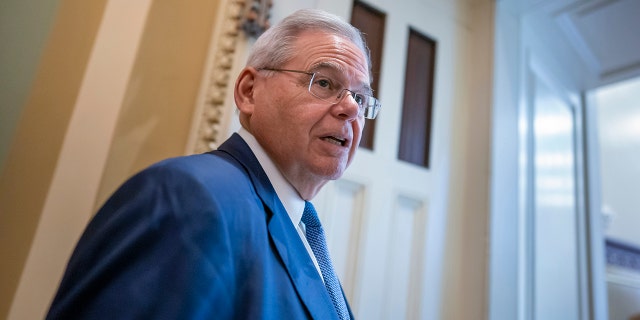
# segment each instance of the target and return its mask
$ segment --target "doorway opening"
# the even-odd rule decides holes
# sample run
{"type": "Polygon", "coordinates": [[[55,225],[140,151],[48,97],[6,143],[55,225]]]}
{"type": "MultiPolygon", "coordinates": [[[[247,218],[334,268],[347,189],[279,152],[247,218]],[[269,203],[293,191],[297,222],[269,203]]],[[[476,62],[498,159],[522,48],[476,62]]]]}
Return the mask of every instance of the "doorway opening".
{"type": "Polygon", "coordinates": [[[640,319],[640,198],[638,193],[640,189],[640,76],[632,79],[609,85],[593,90],[592,95],[596,116],[599,171],[601,208],[603,219],[603,230],[606,252],[606,272],[609,319],[640,319]]]}

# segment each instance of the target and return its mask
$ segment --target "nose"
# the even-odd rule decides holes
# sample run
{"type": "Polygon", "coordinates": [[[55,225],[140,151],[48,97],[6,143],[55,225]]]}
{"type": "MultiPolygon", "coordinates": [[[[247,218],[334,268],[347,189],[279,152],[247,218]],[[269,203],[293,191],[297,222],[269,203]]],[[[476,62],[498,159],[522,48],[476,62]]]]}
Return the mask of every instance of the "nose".
{"type": "Polygon", "coordinates": [[[342,89],[344,90],[338,98],[338,102],[334,105],[333,109],[338,117],[343,118],[350,120],[356,119],[360,114],[360,107],[355,99],[355,93],[347,89],[342,89]]]}

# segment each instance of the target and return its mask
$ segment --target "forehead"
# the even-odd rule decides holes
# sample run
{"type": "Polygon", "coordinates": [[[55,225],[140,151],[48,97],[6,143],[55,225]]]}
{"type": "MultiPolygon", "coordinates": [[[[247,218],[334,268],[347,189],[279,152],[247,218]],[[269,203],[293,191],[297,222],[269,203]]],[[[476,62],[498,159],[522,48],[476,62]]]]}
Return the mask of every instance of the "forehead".
{"type": "Polygon", "coordinates": [[[367,85],[370,83],[370,78],[368,65],[368,61],[364,52],[355,44],[349,39],[333,34],[317,31],[307,31],[300,34],[296,42],[296,47],[297,53],[289,64],[291,67],[300,68],[307,71],[334,72],[344,75],[354,81],[362,82],[367,85]]]}

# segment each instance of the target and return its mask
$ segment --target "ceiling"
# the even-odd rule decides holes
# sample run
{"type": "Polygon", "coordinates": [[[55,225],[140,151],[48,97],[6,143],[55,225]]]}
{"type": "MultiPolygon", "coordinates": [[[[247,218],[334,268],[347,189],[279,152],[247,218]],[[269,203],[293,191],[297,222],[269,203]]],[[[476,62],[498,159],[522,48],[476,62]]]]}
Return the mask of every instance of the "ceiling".
{"type": "Polygon", "coordinates": [[[591,89],[640,75],[640,0],[521,0],[519,8],[524,15],[530,14],[536,17],[540,30],[544,30],[548,37],[555,37],[558,41],[565,42],[580,58],[588,70],[589,76],[593,78],[587,87],[591,89]]]}
{"type": "Polygon", "coordinates": [[[624,78],[630,72],[636,73],[640,67],[640,1],[634,0],[607,0],[603,1],[579,1],[574,5],[569,6],[556,12],[555,19],[564,34],[590,69],[604,82],[610,79],[624,78]]]}

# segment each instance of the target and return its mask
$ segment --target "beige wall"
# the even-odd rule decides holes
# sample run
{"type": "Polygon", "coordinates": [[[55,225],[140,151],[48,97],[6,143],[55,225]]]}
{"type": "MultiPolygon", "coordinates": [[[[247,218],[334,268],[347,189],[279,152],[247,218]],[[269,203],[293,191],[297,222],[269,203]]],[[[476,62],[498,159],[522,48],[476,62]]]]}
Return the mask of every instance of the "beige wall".
{"type": "Polygon", "coordinates": [[[460,36],[459,64],[455,74],[460,79],[456,86],[456,99],[459,104],[453,115],[454,123],[451,128],[452,144],[452,174],[450,180],[450,192],[448,217],[446,233],[446,246],[443,264],[442,312],[441,319],[488,319],[488,299],[486,294],[489,286],[486,275],[488,271],[488,241],[490,161],[492,98],[494,13],[496,4],[492,1],[477,1],[471,3],[469,8],[468,27],[464,35],[460,36]]]}
{"type": "Polygon", "coordinates": [[[140,46],[126,91],[95,204],[98,208],[122,182],[126,178],[145,167],[161,159],[184,154],[192,121],[192,115],[203,74],[214,19],[217,15],[218,1],[200,0],[177,5],[173,2],[154,1],[151,7],[140,46]]]}
{"type": "Polygon", "coordinates": [[[58,12],[21,120],[18,124],[0,181],[0,252],[5,259],[0,268],[0,318],[19,319],[42,318],[54,293],[70,252],[96,206],[126,178],[148,164],[170,156],[183,155],[186,146],[193,113],[219,1],[202,0],[185,2],[139,1],[85,1],[61,0],[58,12]]]}
{"type": "Polygon", "coordinates": [[[38,7],[34,7],[33,1],[17,0],[3,0],[0,12],[0,41],[3,45],[0,57],[0,168],[2,168],[21,113],[37,71],[42,53],[49,37],[60,0],[39,1],[38,7]]]}
{"type": "Polygon", "coordinates": [[[36,228],[49,187],[80,85],[103,10],[106,1],[60,0],[58,12],[52,27],[48,41],[43,50],[36,75],[22,111],[21,121],[16,125],[16,130],[0,178],[0,254],[3,258],[0,268],[0,318],[4,318],[8,313],[36,228]]]}

